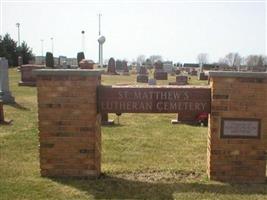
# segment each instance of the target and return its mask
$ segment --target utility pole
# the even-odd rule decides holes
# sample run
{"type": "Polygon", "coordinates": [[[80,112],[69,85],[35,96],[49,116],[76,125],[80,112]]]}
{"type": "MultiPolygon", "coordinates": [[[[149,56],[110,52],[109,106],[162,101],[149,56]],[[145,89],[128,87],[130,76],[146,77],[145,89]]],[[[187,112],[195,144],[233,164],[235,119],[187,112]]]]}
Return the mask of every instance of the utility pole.
{"type": "Polygon", "coordinates": [[[53,37],[49,38],[51,39],[51,49],[53,56],[54,54],[54,38],[53,37]]]}
{"type": "Polygon", "coordinates": [[[41,50],[42,60],[42,65],[44,62],[43,55],[44,57],[43,53],[44,47],[43,45],[44,41],[45,40],[41,39],[41,50]]]}
{"type": "Polygon", "coordinates": [[[18,45],[20,48],[20,23],[16,23],[16,25],[18,29],[18,45]]]}
{"type": "MultiPolygon", "coordinates": [[[[98,14],[99,22],[99,37],[101,34],[101,18],[102,14],[100,13],[98,14]]],[[[101,61],[101,45],[99,42],[99,65],[101,61]]]]}
{"type": "Polygon", "coordinates": [[[85,49],[85,35],[84,37],[85,31],[83,30],[81,31],[82,37],[82,46],[81,44],[82,48],[81,47],[82,51],[83,53],[85,49]]]}

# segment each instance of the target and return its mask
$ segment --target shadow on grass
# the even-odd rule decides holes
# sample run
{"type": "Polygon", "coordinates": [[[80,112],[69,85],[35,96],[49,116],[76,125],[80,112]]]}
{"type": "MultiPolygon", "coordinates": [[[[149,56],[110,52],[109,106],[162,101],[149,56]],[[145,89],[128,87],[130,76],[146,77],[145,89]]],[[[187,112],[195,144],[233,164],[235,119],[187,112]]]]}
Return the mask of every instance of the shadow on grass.
{"type": "Polygon", "coordinates": [[[25,107],[20,104],[19,104],[16,102],[12,104],[8,104],[11,106],[17,109],[28,111],[31,109],[25,107]]]}
{"type": "Polygon", "coordinates": [[[97,199],[174,199],[173,193],[197,193],[201,195],[228,194],[253,195],[251,194],[263,195],[267,195],[267,184],[220,184],[212,183],[208,184],[202,183],[193,183],[177,182],[173,183],[147,182],[132,180],[130,180],[118,177],[106,175],[104,175],[98,179],[93,180],[91,179],[73,179],[53,178],[53,180],[62,184],[70,186],[78,189],[85,192],[89,195],[93,195],[97,199]]]}
{"type": "Polygon", "coordinates": [[[122,124],[119,124],[115,123],[111,125],[101,125],[101,126],[109,128],[123,127],[126,125],[122,124]]]}

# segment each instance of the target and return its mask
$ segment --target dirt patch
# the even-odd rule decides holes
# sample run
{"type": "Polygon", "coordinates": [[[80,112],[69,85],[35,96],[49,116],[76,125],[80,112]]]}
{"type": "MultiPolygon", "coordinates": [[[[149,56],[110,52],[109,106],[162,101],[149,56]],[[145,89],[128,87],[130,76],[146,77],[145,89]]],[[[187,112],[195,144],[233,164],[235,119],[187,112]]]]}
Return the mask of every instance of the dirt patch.
{"type": "MultiPolygon", "coordinates": [[[[130,172],[116,173],[112,173],[112,176],[118,178],[122,178],[127,180],[131,180],[143,182],[169,182],[186,181],[190,181],[194,180],[194,181],[203,179],[205,177],[205,173],[201,173],[192,171],[166,171],[148,170],[150,171],[130,172]]],[[[111,176],[107,174],[102,174],[104,175],[100,178],[107,178],[111,177],[111,176]]]]}

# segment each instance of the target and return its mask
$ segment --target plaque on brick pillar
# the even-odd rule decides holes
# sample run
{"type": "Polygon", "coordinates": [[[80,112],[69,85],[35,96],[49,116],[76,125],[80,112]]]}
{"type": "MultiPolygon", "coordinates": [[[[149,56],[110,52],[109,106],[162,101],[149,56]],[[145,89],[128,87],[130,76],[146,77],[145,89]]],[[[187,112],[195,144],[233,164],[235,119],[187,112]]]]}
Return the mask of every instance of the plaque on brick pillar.
{"type": "Polygon", "coordinates": [[[221,121],[221,138],[248,138],[246,139],[253,138],[260,138],[261,119],[254,119],[238,118],[240,119],[232,118],[222,118],[221,121]]]}
{"type": "Polygon", "coordinates": [[[9,90],[9,81],[8,66],[8,62],[6,58],[0,57],[0,101],[2,101],[4,103],[15,103],[15,99],[14,98],[9,90]]]}

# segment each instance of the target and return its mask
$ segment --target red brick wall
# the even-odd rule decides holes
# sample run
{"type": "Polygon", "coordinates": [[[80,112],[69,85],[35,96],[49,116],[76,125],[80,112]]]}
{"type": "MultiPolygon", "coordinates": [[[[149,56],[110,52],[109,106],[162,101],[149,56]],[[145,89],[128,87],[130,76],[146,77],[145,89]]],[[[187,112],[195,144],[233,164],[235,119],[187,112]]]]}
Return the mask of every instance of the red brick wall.
{"type": "Polygon", "coordinates": [[[211,77],[210,81],[212,97],[211,112],[209,122],[208,145],[208,164],[207,169],[210,179],[214,180],[236,182],[251,182],[256,183],[265,182],[266,169],[267,132],[267,78],[251,78],[229,77],[211,77]],[[261,126],[260,131],[261,137],[258,139],[237,139],[221,138],[220,135],[222,118],[244,118],[261,119],[261,126]]]}
{"type": "Polygon", "coordinates": [[[38,73],[37,79],[38,99],[39,136],[40,146],[40,167],[42,176],[61,176],[76,177],[99,176],[101,169],[101,143],[100,116],[97,112],[97,87],[100,83],[100,75],[89,76],[75,75],[65,73],[63,76],[60,71],[58,76],[57,73],[47,74],[38,73]]]}

